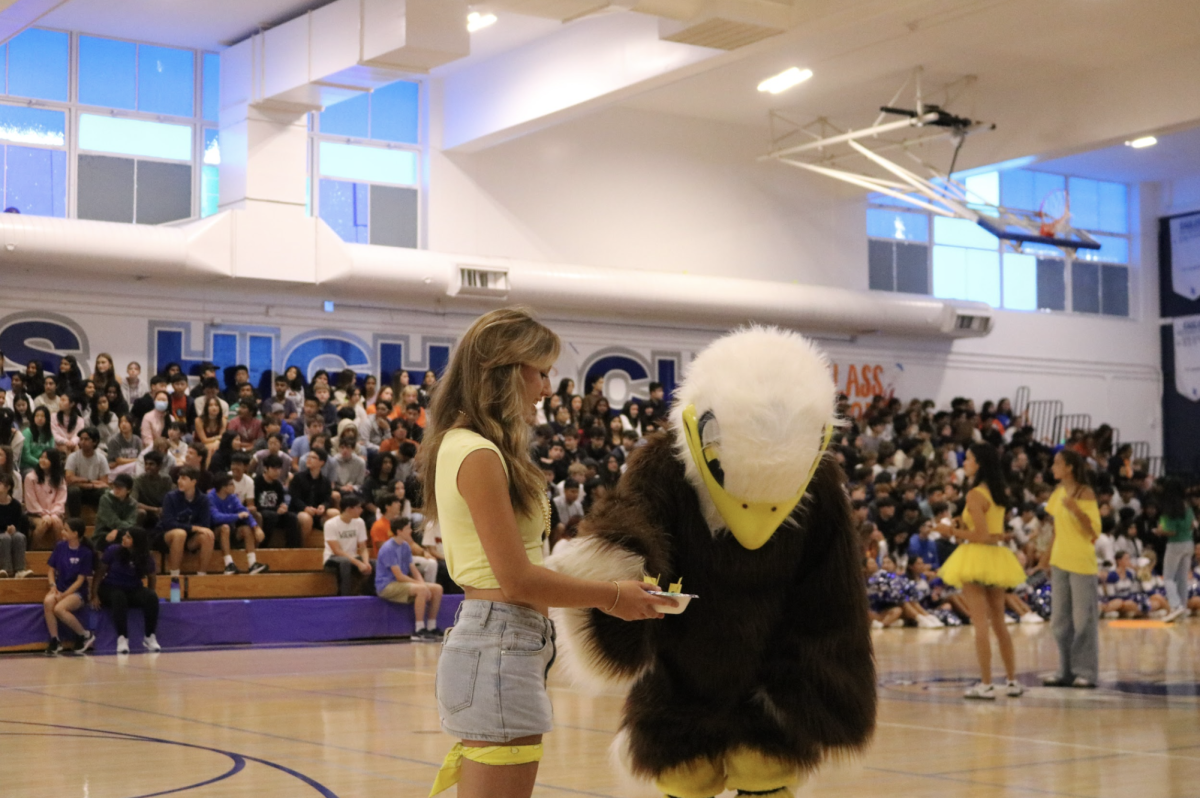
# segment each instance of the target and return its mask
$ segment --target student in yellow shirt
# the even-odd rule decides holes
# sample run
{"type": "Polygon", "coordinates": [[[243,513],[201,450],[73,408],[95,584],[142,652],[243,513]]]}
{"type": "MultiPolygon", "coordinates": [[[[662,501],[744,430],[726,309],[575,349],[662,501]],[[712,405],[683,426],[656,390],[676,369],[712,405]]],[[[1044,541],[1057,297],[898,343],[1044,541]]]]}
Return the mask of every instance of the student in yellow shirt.
{"type": "Polygon", "coordinates": [[[548,607],[596,608],[625,621],[661,618],[660,607],[674,602],[648,592],[657,588],[638,579],[612,582],[574,578],[542,568],[542,552],[550,517],[544,477],[529,455],[529,430],[536,416],[536,404],[550,394],[549,374],[557,358],[560,342],[556,335],[521,309],[500,309],[481,316],[463,336],[433,397],[419,466],[425,485],[425,515],[439,524],[449,573],[466,592],[453,629],[446,637],[437,670],[436,695],[443,729],[458,739],[434,785],[432,795],[458,782],[459,798],[529,798],[542,754],[542,735],[552,729],[552,711],[544,682],[555,655],[555,634],[548,607]]]}
{"type": "Polygon", "coordinates": [[[1060,664],[1058,673],[1043,681],[1044,685],[1058,687],[1095,688],[1098,675],[1098,634],[1097,565],[1094,545],[1102,527],[1095,493],[1088,485],[1087,461],[1077,452],[1064,449],[1056,455],[1052,465],[1053,476],[1059,483],[1046,505],[1047,512],[1054,518],[1055,536],[1050,555],[1052,604],[1051,629],[1059,648],[1060,664]]]}

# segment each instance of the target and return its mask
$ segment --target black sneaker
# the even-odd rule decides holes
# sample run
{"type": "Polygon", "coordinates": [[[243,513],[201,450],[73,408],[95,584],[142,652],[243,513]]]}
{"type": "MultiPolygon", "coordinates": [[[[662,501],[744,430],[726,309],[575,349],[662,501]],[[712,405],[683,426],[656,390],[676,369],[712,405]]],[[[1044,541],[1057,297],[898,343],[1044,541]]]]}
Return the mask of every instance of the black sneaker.
{"type": "Polygon", "coordinates": [[[265,563],[257,562],[249,567],[248,574],[254,575],[264,573],[268,571],[270,567],[265,563]]]}
{"type": "Polygon", "coordinates": [[[431,640],[440,641],[444,639],[444,633],[439,629],[434,628],[434,629],[427,628],[426,631],[429,635],[431,640]]]}
{"type": "Polygon", "coordinates": [[[429,629],[422,629],[417,631],[412,636],[413,641],[425,642],[435,642],[437,639],[429,629]]]}
{"type": "Polygon", "coordinates": [[[223,570],[224,575],[235,575],[240,573],[239,569],[237,568],[236,564],[231,562],[225,566],[224,571],[223,570]]]}
{"type": "Polygon", "coordinates": [[[95,634],[89,631],[86,636],[79,641],[76,646],[73,653],[77,656],[81,656],[93,646],[95,642],[95,634]]]}
{"type": "Polygon", "coordinates": [[[52,638],[49,643],[44,653],[48,657],[54,657],[58,656],[61,650],[60,642],[58,638],[52,638]]]}

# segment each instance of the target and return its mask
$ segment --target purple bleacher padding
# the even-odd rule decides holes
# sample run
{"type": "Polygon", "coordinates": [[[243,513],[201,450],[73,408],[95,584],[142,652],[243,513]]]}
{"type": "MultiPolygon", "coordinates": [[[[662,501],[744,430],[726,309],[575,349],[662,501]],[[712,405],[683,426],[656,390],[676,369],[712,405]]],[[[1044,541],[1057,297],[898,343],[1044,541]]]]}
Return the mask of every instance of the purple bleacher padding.
{"type": "MultiPolygon", "coordinates": [[[[166,649],[210,646],[332,642],[355,639],[383,638],[410,635],[414,628],[413,606],[395,604],[371,597],[329,597],[320,598],[196,601],[178,603],[160,602],[158,641],[166,649]]],[[[0,605],[0,647],[42,643],[48,639],[41,605],[0,605]]],[[[83,623],[97,635],[96,651],[101,653],[115,652],[116,634],[109,612],[86,610],[83,623]]],[[[439,614],[439,627],[445,628],[451,625],[463,596],[451,595],[444,598],[439,614]]],[[[129,618],[131,651],[142,651],[143,621],[141,611],[130,611],[129,618]]]]}

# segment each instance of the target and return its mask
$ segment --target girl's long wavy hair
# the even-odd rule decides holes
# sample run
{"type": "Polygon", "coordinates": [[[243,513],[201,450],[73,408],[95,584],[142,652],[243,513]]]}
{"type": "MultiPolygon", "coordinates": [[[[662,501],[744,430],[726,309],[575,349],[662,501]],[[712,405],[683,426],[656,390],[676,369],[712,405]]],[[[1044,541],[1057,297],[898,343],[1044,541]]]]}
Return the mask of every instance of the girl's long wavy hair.
{"type": "Polygon", "coordinates": [[[515,513],[520,517],[539,511],[545,484],[543,475],[529,455],[529,426],[525,416],[521,367],[525,364],[548,368],[557,358],[561,346],[558,336],[539,322],[525,308],[506,308],[487,313],[476,320],[460,340],[429,407],[425,441],[417,460],[418,473],[424,484],[424,512],[427,517],[437,520],[436,488],[438,456],[443,436],[452,429],[463,428],[475,431],[498,447],[508,467],[510,496],[515,513]]]}

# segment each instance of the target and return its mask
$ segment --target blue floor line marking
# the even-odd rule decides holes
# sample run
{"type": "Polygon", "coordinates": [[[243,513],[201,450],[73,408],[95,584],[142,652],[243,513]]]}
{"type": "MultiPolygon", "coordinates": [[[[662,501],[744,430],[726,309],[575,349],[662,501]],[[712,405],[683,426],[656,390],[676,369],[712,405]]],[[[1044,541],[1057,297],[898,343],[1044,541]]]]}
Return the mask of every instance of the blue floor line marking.
{"type": "MultiPolygon", "coordinates": [[[[155,711],[109,704],[93,700],[57,695],[29,688],[5,687],[7,690],[108,708],[184,721],[226,730],[315,746],[324,749],[330,749],[381,757],[440,769],[442,764],[391,754],[344,747],[289,737],[268,732],[247,729],[155,711]]],[[[371,698],[318,691],[311,691],[219,676],[211,676],[158,668],[153,668],[154,673],[165,673],[189,679],[232,682],[296,693],[314,693],[392,705],[408,706],[425,709],[429,707],[377,698],[371,698]]],[[[592,796],[599,798],[614,798],[611,794],[585,791],[538,781],[539,786],[573,794],[592,796]]],[[[148,668],[138,668],[144,670],[152,670],[148,668]]],[[[564,726],[560,728],[576,728],[564,726]]]]}
{"type": "Polygon", "coordinates": [[[184,792],[206,786],[223,781],[236,775],[244,769],[246,764],[245,758],[239,755],[228,752],[221,752],[231,757],[234,763],[230,770],[218,776],[204,781],[178,788],[140,795],[132,798],[150,798],[184,792]]]}
{"type": "Polygon", "coordinates": [[[1001,787],[1007,790],[1035,793],[1039,795],[1062,796],[1066,798],[1093,798],[1093,796],[1061,792],[1016,784],[991,782],[965,778],[956,778],[934,774],[926,774],[867,766],[863,770],[917,778],[926,778],[960,784],[983,786],[1001,787]]]}
{"type": "Polygon", "coordinates": [[[1001,765],[946,771],[940,771],[926,775],[945,776],[980,773],[995,770],[1003,770],[1015,768],[1034,768],[1049,765],[1057,765],[1066,763],[1113,759],[1118,757],[1133,756],[1133,754],[1119,753],[1105,753],[1089,756],[1075,757],[1034,762],[1023,762],[1016,764],[1001,765]]]}
{"type": "MultiPolygon", "coordinates": [[[[231,759],[234,763],[230,770],[219,776],[187,786],[153,793],[131,796],[131,798],[153,798],[192,790],[228,779],[245,769],[246,761],[254,762],[280,771],[308,785],[324,798],[339,798],[336,794],[315,780],[295,770],[268,760],[211,747],[150,736],[117,731],[116,730],[92,730],[93,734],[58,734],[53,736],[87,737],[94,739],[124,740],[134,742],[147,742],[156,744],[169,745],[221,754],[231,759]]],[[[78,727],[20,721],[0,720],[0,723],[45,728],[63,729],[78,732],[78,727]]]]}
{"type": "MultiPolygon", "coordinates": [[[[92,734],[73,734],[61,732],[50,733],[20,732],[0,732],[1,737],[47,737],[59,739],[64,738],[77,738],[107,741],[142,742],[148,741],[119,732],[104,730],[92,734]]],[[[195,789],[225,780],[235,775],[245,768],[245,759],[239,755],[220,751],[232,759],[234,763],[230,770],[223,774],[204,781],[174,789],[136,796],[131,798],[152,798],[195,789]]],[[[47,724],[29,724],[54,728],[68,728],[47,724]]],[[[154,742],[175,744],[163,739],[154,742]]],[[[0,723],[21,723],[14,721],[0,721],[0,723]]]]}

